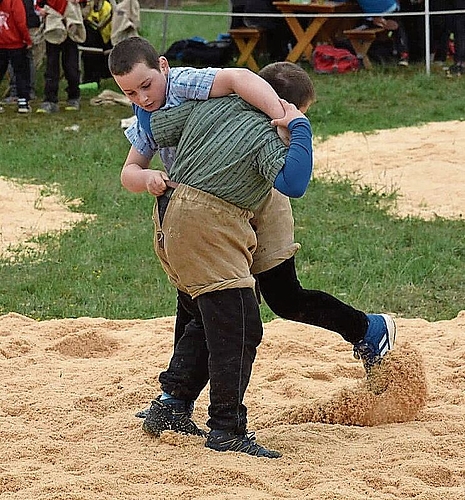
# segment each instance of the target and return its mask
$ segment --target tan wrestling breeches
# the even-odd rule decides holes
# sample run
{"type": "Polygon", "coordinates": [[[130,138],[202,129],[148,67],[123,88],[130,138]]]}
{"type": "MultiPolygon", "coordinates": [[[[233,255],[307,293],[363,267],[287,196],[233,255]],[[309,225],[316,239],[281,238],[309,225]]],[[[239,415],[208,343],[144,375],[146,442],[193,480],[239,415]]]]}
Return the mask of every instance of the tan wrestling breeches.
{"type": "Polygon", "coordinates": [[[255,288],[255,281],[250,270],[257,242],[255,233],[249,221],[254,214],[250,211],[239,208],[212,195],[188,186],[180,184],[172,193],[161,226],[156,202],[153,215],[155,227],[154,245],[156,253],[171,282],[180,290],[186,292],[194,298],[202,294],[214,291],[233,288],[255,288]]]}
{"type": "Polygon", "coordinates": [[[273,188],[270,193],[260,207],[254,212],[254,216],[250,222],[256,233],[257,241],[257,248],[253,256],[253,262],[251,270],[252,274],[257,274],[273,268],[294,255],[300,248],[300,244],[294,242],[294,221],[289,198],[285,196],[273,188]]]}

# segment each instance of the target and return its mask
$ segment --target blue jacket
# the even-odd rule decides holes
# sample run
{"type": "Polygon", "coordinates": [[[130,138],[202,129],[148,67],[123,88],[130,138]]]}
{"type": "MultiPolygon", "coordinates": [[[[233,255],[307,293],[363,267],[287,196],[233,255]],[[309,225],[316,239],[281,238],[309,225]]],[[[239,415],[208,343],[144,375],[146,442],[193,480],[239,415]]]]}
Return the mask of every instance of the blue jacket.
{"type": "Polygon", "coordinates": [[[359,5],[363,12],[370,13],[377,13],[381,14],[391,12],[397,10],[397,2],[394,0],[357,0],[359,5]]]}

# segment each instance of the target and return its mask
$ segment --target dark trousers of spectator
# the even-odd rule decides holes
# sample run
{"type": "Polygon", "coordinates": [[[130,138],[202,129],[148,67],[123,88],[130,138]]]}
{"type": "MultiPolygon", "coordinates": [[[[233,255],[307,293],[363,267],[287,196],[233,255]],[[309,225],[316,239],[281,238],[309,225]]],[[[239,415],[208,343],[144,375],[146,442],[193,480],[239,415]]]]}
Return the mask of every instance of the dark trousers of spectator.
{"type": "MultiPolygon", "coordinates": [[[[231,13],[235,14],[245,13],[245,8],[246,0],[230,0],[231,8],[231,13]]],[[[239,16],[231,16],[230,29],[235,29],[244,27],[243,18],[239,16]]]]}
{"type": "Polygon", "coordinates": [[[221,290],[204,294],[193,300],[187,295],[180,292],[178,296],[184,309],[189,313],[192,319],[186,326],[183,334],[177,341],[168,369],[159,376],[162,390],[177,398],[187,401],[195,401],[209,379],[210,383],[210,398],[208,426],[212,429],[229,431],[236,434],[244,434],[247,426],[247,410],[243,402],[244,394],[249,383],[257,348],[261,341],[263,332],[258,303],[253,288],[237,288],[221,290]]]}
{"type": "Polygon", "coordinates": [[[60,76],[60,58],[67,84],[66,92],[69,100],[79,99],[80,95],[79,82],[80,84],[79,57],[79,52],[77,47],[77,43],[67,38],[62,44],[52,44],[46,41],[46,65],[45,78],[44,101],[58,103],[58,96],[60,76]]]}
{"type": "Polygon", "coordinates": [[[407,32],[405,28],[404,21],[399,17],[392,18],[386,17],[386,19],[391,19],[397,22],[398,26],[397,30],[394,30],[392,34],[393,38],[393,47],[395,52],[400,56],[404,54],[410,55],[410,51],[407,32]]]}
{"type": "MultiPolygon", "coordinates": [[[[454,59],[455,63],[465,64],[465,14],[455,14],[453,17],[453,24],[454,38],[455,52],[454,59]]],[[[465,10],[465,0],[453,0],[453,10],[465,10]]]]}
{"type": "Polygon", "coordinates": [[[16,78],[17,93],[19,98],[23,98],[29,101],[30,97],[30,74],[28,53],[28,49],[26,47],[19,49],[0,49],[0,82],[6,74],[9,65],[10,63],[16,78]]]}
{"type": "MultiPolygon", "coordinates": [[[[108,54],[100,53],[91,53],[83,52],[82,56],[83,68],[83,83],[94,82],[100,83],[100,79],[111,78],[111,74],[108,68],[108,54]]],[[[111,42],[105,43],[99,31],[86,26],[86,42],[82,45],[94,48],[99,48],[105,51],[109,51],[112,47],[111,42]]]]}
{"type": "MultiPolygon", "coordinates": [[[[29,93],[30,99],[33,99],[35,95],[35,70],[33,58],[31,49],[27,49],[27,56],[29,61],[30,73],[30,78],[29,93]]],[[[10,82],[9,97],[16,98],[18,97],[16,78],[14,70],[11,61],[8,70],[9,75],[10,73],[10,82]]]]}
{"type": "MultiPolygon", "coordinates": [[[[434,61],[446,62],[448,53],[450,33],[453,31],[453,16],[440,14],[442,15],[433,15],[431,18],[431,37],[430,41],[432,54],[434,54],[434,61]]],[[[452,9],[451,0],[432,0],[431,5],[431,11],[444,11],[452,9]]]]}

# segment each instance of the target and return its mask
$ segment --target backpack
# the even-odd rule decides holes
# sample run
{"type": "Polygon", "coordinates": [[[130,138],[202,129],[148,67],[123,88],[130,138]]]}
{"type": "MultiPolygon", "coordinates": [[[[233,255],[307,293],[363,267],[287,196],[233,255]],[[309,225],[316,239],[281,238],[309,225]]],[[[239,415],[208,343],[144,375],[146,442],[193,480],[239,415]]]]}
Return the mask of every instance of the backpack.
{"type": "Polygon", "coordinates": [[[343,73],[359,70],[360,65],[359,60],[353,53],[346,49],[340,48],[336,48],[330,45],[320,45],[315,48],[312,56],[313,62],[313,68],[315,72],[320,74],[343,73]]]}
{"type": "Polygon", "coordinates": [[[170,61],[179,61],[186,64],[193,65],[219,67],[227,65],[232,59],[233,55],[233,46],[231,40],[220,40],[208,42],[197,39],[184,39],[173,43],[163,55],[170,61]]]}

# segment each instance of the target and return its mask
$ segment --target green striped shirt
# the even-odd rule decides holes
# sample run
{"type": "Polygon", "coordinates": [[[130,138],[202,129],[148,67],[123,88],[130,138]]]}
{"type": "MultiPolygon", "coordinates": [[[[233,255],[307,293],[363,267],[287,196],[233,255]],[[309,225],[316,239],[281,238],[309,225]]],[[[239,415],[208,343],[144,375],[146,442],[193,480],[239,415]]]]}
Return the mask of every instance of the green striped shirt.
{"type": "Polygon", "coordinates": [[[170,170],[170,180],[188,185],[209,193],[244,209],[255,210],[268,194],[278,173],[283,167],[288,149],[281,141],[267,116],[237,96],[233,95],[204,101],[189,101],[174,108],[153,112],[151,119],[151,128],[155,140],[160,147],[177,146],[176,159],[170,170]]]}

